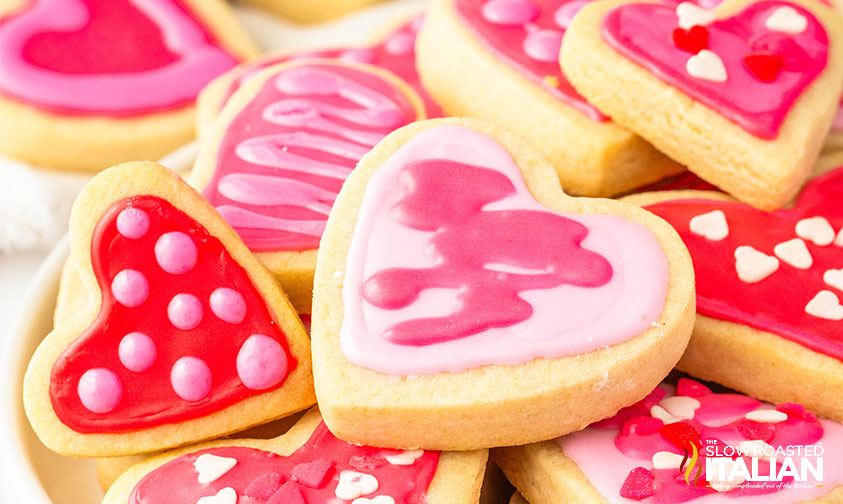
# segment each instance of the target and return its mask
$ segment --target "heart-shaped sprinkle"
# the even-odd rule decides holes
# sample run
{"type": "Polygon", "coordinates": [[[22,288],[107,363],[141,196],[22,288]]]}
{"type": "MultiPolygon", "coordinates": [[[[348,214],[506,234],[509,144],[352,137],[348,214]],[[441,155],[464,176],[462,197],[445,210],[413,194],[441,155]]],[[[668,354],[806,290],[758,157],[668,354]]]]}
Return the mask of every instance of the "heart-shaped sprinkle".
{"type": "Polygon", "coordinates": [[[351,500],[376,492],[379,486],[378,480],[372,475],[355,471],[345,470],[340,473],[338,485],[335,490],[336,497],[347,500],[351,500]]]}
{"type": "Polygon", "coordinates": [[[412,465],[417,459],[423,455],[424,451],[422,450],[408,450],[400,453],[388,455],[384,455],[384,457],[390,464],[397,465],[412,465]]]}
{"type": "Polygon", "coordinates": [[[691,397],[681,396],[674,396],[664,399],[658,404],[674,417],[681,419],[693,419],[696,410],[700,408],[701,404],[697,399],[691,397]]]}
{"type": "Polygon", "coordinates": [[[652,458],[652,462],[654,466],[654,469],[679,469],[684,457],[682,455],[671,452],[663,451],[655,453],[652,458]]]}
{"type": "Polygon", "coordinates": [[[744,455],[761,460],[768,461],[775,458],[775,453],[776,449],[764,441],[758,440],[751,440],[739,442],[737,446],[738,452],[744,455]]]}
{"type": "Polygon", "coordinates": [[[759,81],[767,83],[772,82],[777,78],[784,65],[784,61],[782,57],[776,54],[761,52],[755,52],[745,56],[743,60],[744,65],[759,81]]]}
{"type": "Polygon", "coordinates": [[[804,241],[798,237],[778,244],[774,247],[774,254],[786,263],[798,269],[809,269],[813,264],[813,259],[804,241]]]}
{"type": "Polygon", "coordinates": [[[209,483],[215,481],[234,467],[237,463],[236,458],[222,457],[207,453],[199,456],[194,463],[194,467],[198,473],[197,481],[201,484],[209,483]]]}
{"type": "Polygon", "coordinates": [[[689,75],[704,80],[721,83],[727,81],[728,77],[726,68],[721,58],[715,53],[709,50],[705,49],[689,59],[686,64],[686,69],[689,75]]]}
{"type": "Polygon", "coordinates": [[[351,504],[395,504],[395,500],[391,497],[386,495],[381,495],[370,499],[371,498],[361,497],[353,500],[351,504]]]}
{"type": "Polygon", "coordinates": [[[325,485],[329,476],[333,473],[334,465],[331,461],[324,459],[318,459],[312,461],[299,464],[294,467],[292,473],[292,479],[300,483],[305,486],[312,488],[320,488],[325,485]]]}
{"type": "Polygon", "coordinates": [[[835,321],[843,320],[843,309],[836,294],[831,291],[826,290],[822,290],[806,305],[805,312],[816,317],[835,321]]]}
{"type": "Polygon", "coordinates": [[[827,284],[839,290],[843,291],[843,268],[839,269],[830,269],[824,272],[823,277],[823,281],[827,284]]]}
{"type": "Polygon", "coordinates": [[[719,241],[724,239],[728,236],[729,230],[725,214],[720,210],[715,210],[693,217],[689,223],[689,227],[692,232],[713,241],[719,241]]]}
{"type": "Polygon", "coordinates": [[[787,420],[789,416],[785,413],[774,409],[758,409],[753,411],[752,411],[745,414],[745,418],[749,420],[761,423],[779,423],[787,420]]]}
{"type": "Polygon", "coordinates": [[[827,246],[834,242],[835,236],[835,232],[828,220],[824,217],[810,217],[798,221],[795,227],[796,235],[805,240],[813,242],[816,246],[827,246]]]}
{"type": "Polygon", "coordinates": [[[673,31],[671,36],[674,43],[679,48],[694,54],[696,54],[708,47],[709,32],[704,26],[694,26],[689,29],[678,28],[673,31]]]}
{"type": "Polygon", "coordinates": [[[230,487],[222,488],[216,495],[201,497],[197,502],[197,504],[236,504],[238,499],[236,491],[230,487]]]}
{"type": "Polygon", "coordinates": [[[736,260],[735,266],[736,272],[740,280],[746,283],[756,283],[762,281],[773,273],[778,269],[780,264],[778,259],[763,253],[750,246],[740,246],[735,249],[734,255],[736,260]]]}
{"type": "Polygon", "coordinates": [[[291,481],[288,481],[283,484],[268,501],[266,504],[307,504],[306,500],[297,484],[291,481]]]}
{"type": "Polygon", "coordinates": [[[793,8],[788,6],[783,6],[778,8],[769,16],[765,22],[765,27],[771,30],[778,31],[793,35],[797,35],[803,33],[806,29],[808,25],[808,20],[793,8]]]}
{"type": "Polygon", "coordinates": [[[661,420],[665,425],[672,424],[681,421],[681,419],[674,416],[665,410],[661,405],[655,405],[650,408],[650,415],[654,418],[661,420]]]}
{"type": "Polygon", "coordinates": [[[843,247],[843,228],[841,228],[841,229],[838,233],[833,243],[834,245],[839,247],[843,247]]]}
{"type": "Polygon", "coordinates": [[[655,479],[651,471],[643,467],[636,467],[630,471],[621,488],[619,495],[624,498],[637,500],[641,500],[655,495],[655,490],[654,485],[655,479]]]}
{"type": "Polygon", "coordinates": [[[717,17],[714,11],[702,8],[695,4],[690,2],[681,2],[676,8],[676,12],[678,19],[678,23],[679,27],[686,30],[695,26],[699,26],[703,27],[708,25],[717,19],[717,17]]]}

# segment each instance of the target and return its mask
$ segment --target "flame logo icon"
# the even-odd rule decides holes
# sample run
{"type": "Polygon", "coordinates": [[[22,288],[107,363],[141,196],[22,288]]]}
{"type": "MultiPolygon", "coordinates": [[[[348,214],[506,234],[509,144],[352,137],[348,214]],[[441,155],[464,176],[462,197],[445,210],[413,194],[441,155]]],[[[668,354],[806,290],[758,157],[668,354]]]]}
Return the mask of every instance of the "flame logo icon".
{"type": "Polygon", "coordinates": [[[680,472],[684,472],[684,479],[688,485],[692,484],[696,486],[699,482],[702,475],[703,469],[702,465],[698,463],[698,450],[696,446],[693,442],[688,441],[687,444],[690,444],[691,450],[690,461],[689,458],[689,454],[687,448],[683,445],[683,453],[684,451],[683,459],[680,465],[680,472]],[[696,473],[691,484],[691,476],[696,468],[696,473]]]}

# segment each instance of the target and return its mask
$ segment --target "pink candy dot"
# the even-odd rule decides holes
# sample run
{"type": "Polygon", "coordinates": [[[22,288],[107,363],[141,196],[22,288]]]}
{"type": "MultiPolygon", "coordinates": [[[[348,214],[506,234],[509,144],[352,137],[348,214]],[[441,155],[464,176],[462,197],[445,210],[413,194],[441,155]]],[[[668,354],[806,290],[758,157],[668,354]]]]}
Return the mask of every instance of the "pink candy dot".
{"type": "Polygon", "coordinates": [[[555,11],[554,18],[555,23],[563,29],[567,29],[576,13],[589,2],[586,0],[576,0],[564,4],[555,11]]]}
{"type": "Polygon", "coordinates": [[[558,60],[560,50],[563,36],[562,32],[551,30],[541,30],[530,33],[525,40],[523,44],[523,48],[526,54],[535,60],[545,62],[554,62],[558,60]]]}
{"type": "Polygon", "coordinates": [[[385,44],[385,49],[390,55],[400,56],[409,54],[414,50],[415,37],[408,33],[397,33],[388,39],[385,44]]]}
{"type": "Polygon", "coordinates": [[[156,259],[161,268],[165,271],[172,274],[183,274],[189,271],[195,266],[198,256],[198,251],[196,246],[192,239],[186,234],[181,232],[170,232],[162,235],[156,243],[154,248],[156,259]]]}
{"type": "Polygon", "coordinates": [[[211,295],[209,301],[212,312],[221,320],[234,324],[242,322],[245,317],[247,309],[245,301],[242,295],[233,289],[221,287],[215,290],[211,295]]]}
{"type": "Polygon", "coordinates": [[[114,372],[104,368],[95,368],[87,371],[81,376],[77,386],[77,393],[84,407],[90,411],[96,413],[106,413],[113,410],[119,403],[122,397],[122,386],[120,380],[114,372]]]}
{"type": "Polygon", "coordinates": [[[116,220],[117,231],[123,236],[130,239],[138,239],[144,236],[147,232],[150,226],[150,220],[148,214],[143,210],[136,208],[126,208],[119,213],[116,220]]]}
{"type": "Polygon", "coordinates": [[[127,269],[119,272],[113,280],[111,287],[114,298],[121,304],[127,307],[136,307],[140,305],[147,299],[149,292],[149,286],[147,280],[143,274],[135,270],[127,269]]]}
{"type": "Polygon", "coordinates": [[[123,337],[118,346],[118,355],[121,362],[127,369],[136,372],[141,372],[150,368],[156,359],[157,353],[157,349],[155,343],[148,335],[138,332],[132,332],[123,337]]]}
{"type": "Polygon", "coordinates": [[[244,386],[252,390],[263,390],[278,384],[284,377],[287,371],[288,364],[287,357],[282,347],[276,340],[261,334],[253,334],[242,345],[236,359],[236,366],[238,375],[244,386]]]}
{"type": "Polygon", "coordinates": [[[376,59],[376,55],[375,51],[369,48],[360,48],[358,49],[350,49],[343,51],[339,57],[340,60],[360,63],[374,63],[376,59]]]}
{"type": "Polygon", "coordinates": [[[173,366],[170,374],[171,384],[176,394],[184,400],[193,402],[201,400],[209,393],[211,386],[211,371],[205,362],[195,357],[189,356],[178,359],[173,366]]]}
{"type": "Polygon", "coordinates": [[[482,15],[488,21],[497,24],[512,26],[522,25],[528,22],[535,20],[540,14],[540,10],[538,6],[529,0],[491,0],[484,5],[482,9],[482,15]]]}
{"type": "Polygon", "coordinates": [[[168,317],[170,321],[176,328],[184,330],[190,330],[194,328],[201,322],[203,315],[203,310],[201,302],[196,296],[189,294],[181,293],[173,297],[168,306],[168,317]]]}

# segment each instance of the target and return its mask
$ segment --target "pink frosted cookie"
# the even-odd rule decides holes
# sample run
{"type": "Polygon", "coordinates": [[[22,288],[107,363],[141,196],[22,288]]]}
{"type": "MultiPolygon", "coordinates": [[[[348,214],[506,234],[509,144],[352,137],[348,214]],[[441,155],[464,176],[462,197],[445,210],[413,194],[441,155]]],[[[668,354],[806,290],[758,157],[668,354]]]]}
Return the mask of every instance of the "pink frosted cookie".
{"type": "Polygon", "coordinates": [[[138,159],[156,159],[193,139],[194,103],[198,93],[208,82],[257,52],[226,4],[218,0],[146,0],[140,3],[127,0],[14,0],[0,3],[0,154],[47,167],[80,170],[101,170],[116,163],[138,159]]]}
{"type": "Polygon", "coordinates": [[[398,26],[371,46],[342,47],[292,53],[266,55],[242,64],[217,78],[201,92],[197,101],[197,131],[200,137],[205,137],[210,131],[216,118],[227,101],[245,82],[270,66],[299,59],[334,59],[353,64],[358,63],[373,65],[393,73],[407,83],[424,101],[427,117],[439,117],[443,115],[442,111],[422,86],[415,65],[416,61],[414,47],[417,32],[423,22],[423,16],[418,15],[398,26]]]}
{"type": "Polygon", "coordinates": [[[614,201],[570,198],[561,191],[551,166],[525,140],[495,126],[473,119],[440,119],[413,124],[394,132],[363,158],[344,186],[331,213],[318,253],[312,322],[312,344],[317,395],[325,420],[334,433],[348,441],[399,448],[464,449],[519,444],[554,437],[610,415],[645,395],[664,377],[683,352],[692,323],[693,283],[689,258],[675,233],[662,221],[636,207],[614,201]]]}
{"type": "Polygon", "coordinates": [[[677,367],[692,374],[774,402],[799,402],[825,417],[843,422],[843,314],[843,209],[840,202],[843,197],[843,170],[843,165],[810,181],[792,207],[771,213],[760,211],[718,193],[687,191],[641,194],[627,198],[666,220],[678,231],[695,260],[698,315],[691,343],[677,367]]]}
{"type": "Polygon", "coordinates": [[[593,106],[572,87],[558,65],[559,48],[571,19],[588,0],[434,0],[419,36],[417,47],[419,71],[425,86],[449,115],[476,117],[501,125],[524,137],[536,146],[554,166],[565,192],[588,196],[612,196],[654,181],[682,170],[679,166],[661,154],[640,137],[617,125],[593,106]]]}
{"type": "Polygon", "coordinates": [[[709,182],[749,204],[768,211],[785,205],[798,191],[817,158],[832,121],[843,82],[843,19],[829,8],[811,0],[764,0],[760,1],[728,0],[710,11],[692,4],[638,3],[620,0],[589,4],[572,20],[559,59],[574,87],[594,105],[709,182]]]}
{"type": "Polygon", "coordinates": [[[251,79],[235,93],[206,139],[190,180],[236,231],[261,262],[278,277],[299,312],[310,313],[316,253],[333,202],[345,179],[362,156],[390,132],[425,116],[423,103],[409,86],[389,72],[368,65],[344,63],[336,60],[300,60],[269,67],[251,79]]]}
{"type": "Polygon", "coordinates": [[[314,408],[286,433],[273,439],[244,439],[217,441],[170,452],[133,467],[117,480],[105,496],[103,504],[169,504],[173,503],[224,504],[304,504],[310,503],[361,504],[476,504],[487,458],[487,450],[457,453],[415,450],[406,451],[383,449],[346,443],[333,436],[322,421],[318,411],[314,408]]]}
{"type": "Polygon", "coordinates": [[[91,301],[82,313],[57,325],[35,351],[26,373],[23,392],[26,411],[35,432],[47,447],[62,454],[81,456],[114,456],[159,450],[231,433],[304,409],[314,403],[308,338],[303,326],[283,292],[211,206],[176,175],[153,163],[129,163],[111,168],[94,179],[79,195],[71,215],[70,234],[72,258],[91,301]]]}
{"type": "Polygon", "coordinates": [[[681,378],[676,387],[662,384],[642,401],[620,411],[616,416],[555,440],[525,446],[501,449],[495,453],[495,460],[520,492],[533,504],[576,503],[626,504],[637,501],[649,504],[714,503],[756,504],[839,503],[843,497],[843,424],[819,419],[799,403],[768,404],[743,395],[728,393],[716,393],[694,380],[681,378]]]}

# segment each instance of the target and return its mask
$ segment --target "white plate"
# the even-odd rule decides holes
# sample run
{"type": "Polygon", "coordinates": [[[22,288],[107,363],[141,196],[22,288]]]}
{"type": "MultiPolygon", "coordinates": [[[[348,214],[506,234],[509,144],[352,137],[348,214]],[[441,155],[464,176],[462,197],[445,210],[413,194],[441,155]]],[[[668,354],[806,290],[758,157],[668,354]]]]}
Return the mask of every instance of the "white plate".
{"type": "MultiPolygon", "coordinates": [[[[101,502],[103,494],[96,480],[94,461],[60,456],[45,448],[32,431],[24,413],[21,395],[23,376],[28,362],[37,345],[52,328],[52,320],[61,268],[69,253],[66,237],[53,249],[36,274],[24,296],[22,309],[4,343],[0,363],[0,436],[0,502],[36,504],[92,504],[101,502]]],[[[310,28],[304,28],[282,22],[254,9],[238,8],[238,14],[247,28],[264,48],[290,50],[311,47],[321,47],[370,42],[373,33],[379,33],[386,25],[422,9],[427,0],[396,0],[356,13],[334,22],[310,28]]],[[[178,171],[189,169],[196,154],[197,146],[190,144],[161,160],[162,164],[178,171]]]]}

